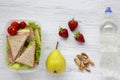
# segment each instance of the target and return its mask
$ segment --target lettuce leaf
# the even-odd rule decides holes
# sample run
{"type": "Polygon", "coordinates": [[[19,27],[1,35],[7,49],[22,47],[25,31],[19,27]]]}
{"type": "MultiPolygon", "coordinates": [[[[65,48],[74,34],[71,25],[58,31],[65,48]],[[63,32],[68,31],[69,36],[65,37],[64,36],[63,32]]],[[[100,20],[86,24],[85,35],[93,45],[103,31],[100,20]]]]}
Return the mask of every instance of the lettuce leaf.
{"type": "Polygon", "coordinates": [[[14,64],[9,64],[9,68],[12,69],[19,70],[23,69],[23,65],[19,64],[20,63],[16,63],[14,64]]]}
{"type": "Polygon", "coordinates": [[[36,43],[36,62],[38,63],[40,58],[40,54],[41,44],[40,40],[39,31],[36,29],[35,31],[34,29],[36,43]]]}
{"type": "Polygon", "coordinates": [[[40,32],[41,34],[41,31],[40,26],[34,22],[28,22],[28,25],[26,26],[31,27],[34,29],[32,30],[38,29],[39,31],[39,35],[41,36],[40,32]]]}
{"type": "Polygon", "coordinates": [[[26,49],[30,47],[33,43],[35,41],[34,37],[33,40],[32,38],[28,45],[26,49]]]}

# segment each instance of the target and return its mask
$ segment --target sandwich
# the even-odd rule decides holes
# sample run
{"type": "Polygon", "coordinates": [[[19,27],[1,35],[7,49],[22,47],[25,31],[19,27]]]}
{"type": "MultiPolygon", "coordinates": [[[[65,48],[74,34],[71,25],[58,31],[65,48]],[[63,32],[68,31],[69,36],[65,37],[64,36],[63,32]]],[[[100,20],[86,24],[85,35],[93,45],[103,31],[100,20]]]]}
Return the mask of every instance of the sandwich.
{"type": "Polygon", "coordinates": [[[13,36],[9,35],[6,36],[7,40],[6,49],[6,60],[9,68],[12,69],[16,70],[27,69],[32,69],[39,64],[40,55],[41,49],[41,30],[39,25],[38,25],[34,22],[28,22],[28,23],[26,27],[26,28],[18,30],[17,34],[13,36]]]}
{"type": "Polygon", "coordinates": [[[7,40],[10,47],[12,58],[14,61],[20,53],[23,48],[24,44],[27,39],[29,35],[29,33],[27,33],[25,34],[18,35],[12,36],[8,36],[7,34],[7,40]]]}
{"type": "Polygon", "coordinates": [[[34,67],[35,61],[35,41],[33,41],[30,46],[26,48],[26,49],[21,55],[21,56],[16,59],[15,62],[17,62],[31,67],[34,67]]]}

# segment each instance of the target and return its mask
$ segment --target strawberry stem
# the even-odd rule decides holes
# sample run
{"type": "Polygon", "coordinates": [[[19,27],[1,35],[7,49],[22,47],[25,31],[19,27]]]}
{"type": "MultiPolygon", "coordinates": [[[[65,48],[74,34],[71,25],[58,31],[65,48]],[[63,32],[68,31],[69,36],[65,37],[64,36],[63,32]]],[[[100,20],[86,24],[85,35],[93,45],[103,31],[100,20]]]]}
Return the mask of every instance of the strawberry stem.
{"type": "Polygon", "coordinates": [[[72,21],[73,23],[75,20],[73,16],[72,21]]]}
{"type": "Polygon", "coordinates": [[[55,50],[56,48],[57,50],[59,42],[57,42],[55,50]]]}
{"type": "Polygon", "coordinates": [[[62,31],[63,28],[60,26],[58,27],[60,27],[59,30],[60,31],[62,31]]]}
{"type": "Polygon", "coordinates": [[[78,33],[77,31],[74,35],[74,38],[77,38],[80,34],[79,30],[78,33]]]}

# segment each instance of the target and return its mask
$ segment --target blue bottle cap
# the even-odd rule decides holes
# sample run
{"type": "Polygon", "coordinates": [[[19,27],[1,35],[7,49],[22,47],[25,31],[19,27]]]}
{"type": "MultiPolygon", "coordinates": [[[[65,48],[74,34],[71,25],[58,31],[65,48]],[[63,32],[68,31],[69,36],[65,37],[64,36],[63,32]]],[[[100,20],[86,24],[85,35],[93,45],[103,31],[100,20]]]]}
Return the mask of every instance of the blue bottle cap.
{"type": "Polygon", "coordinates": [[[105,13],[112,13],[111,7],[107,7],[105,11],[105,13]]]}

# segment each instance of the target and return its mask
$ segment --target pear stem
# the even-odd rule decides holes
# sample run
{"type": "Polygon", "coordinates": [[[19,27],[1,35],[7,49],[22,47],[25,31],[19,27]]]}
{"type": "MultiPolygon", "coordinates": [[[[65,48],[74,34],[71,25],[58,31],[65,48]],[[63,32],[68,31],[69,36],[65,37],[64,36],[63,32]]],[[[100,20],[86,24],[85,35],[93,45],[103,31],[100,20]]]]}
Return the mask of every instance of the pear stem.
{"type": "Polygon", "coordinates": [[[59,42],[57,42],[55,50],[56,48],[57,50],[59,42]]]}

